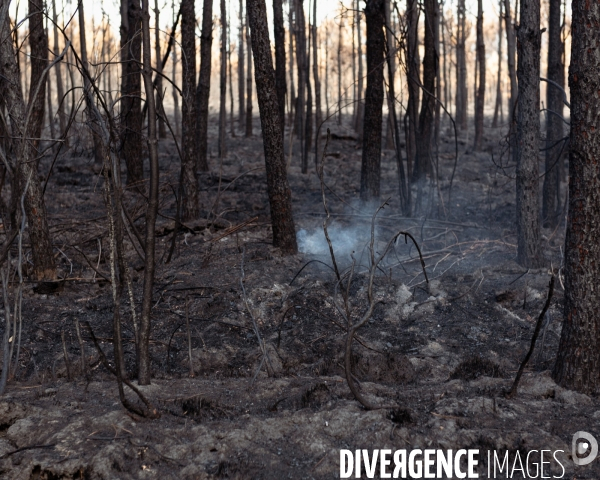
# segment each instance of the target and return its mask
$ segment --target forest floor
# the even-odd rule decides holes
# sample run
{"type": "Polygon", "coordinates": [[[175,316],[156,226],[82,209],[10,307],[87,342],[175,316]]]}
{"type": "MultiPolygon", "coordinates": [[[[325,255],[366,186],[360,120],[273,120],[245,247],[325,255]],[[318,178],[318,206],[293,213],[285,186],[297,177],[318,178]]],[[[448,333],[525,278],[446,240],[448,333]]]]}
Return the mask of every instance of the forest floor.
{"type": "MultiPolygon", "coordinates": [[[[88,151],[74,149],[57,159],[46,194],[51,228],[63,283],[52,294],[31,283],[25,283],[20,357],[17,372],[0,401],[0,477],[10,479],[65,479],[340,478],[340,449],[480,449],[480,478],[488,478],[487,451],[525,460],[531,450],[561,450],[543,472],[556,478],[600,479],[600,459],[586,467],[576,467],[570,457],[572,434],[583,429],[600,439],[600,400],[557,387],[550,375],[560,335],[563,288],[558,278],[545,327],[514,399],[504,397],[530,345],[533,329],[547,297],[551,266],[560,267],[564,229],[543,230],[542,242],[549,268],[528,271],[516,264],[513,169],[498,167],[505,141],[490,128],[484,153],[472,153],[470,138],[459,136],[459,155],[449,202],[449,182],[454,164],[454,136],[447,132],[439,148],[440,188],[412,219],[399,212],[394,152],[385,149],[382,161],[382,199],[392,198],[376,219],[375,248],[379,253],[398,229],[413,234],[422,252],[430,284],[426,284],[415,247],[402,236],[383,260],[374,282],[374,297],[380,301],[369,321],[359,331],[353,349],[354,376],[361,392],[371,403],[388,407],[367,412],[351,394],[344,376],[345,321],[333,304],[336,281],[322,231],[324,215],[320,183],[311,164],[308,174],[301,174],[297,155],[288,169],[301,254],[285,257],[272,247],[263,152],[258,129],[253,138],[229,138],[227,155],[220,169],[212,144],[211,173],[200,174],[202,220],[188,225],[179,236],[171,263],[165,263],[173,232],[179,159],[172,140],[160,143],[161,183],[157,273],[152,320],[152,385],[139,388],[160,411],[160,419],[148,420],[127,412],[120,403],[115,379],[102,365],[88,335],[83,331],[87,376],[82,370],[75,321],[88,321],[111,359],[112,300],[109,282],[107,228],[102,196],[102,181],[88,151]],[[189,313],[193,377],[190,373],[185,306],[189,313]],[[250,315],[254,318],[269,357],[265,363],[250,315]],[[67,371],[61,336],[64,332],[69,364],[67,371]]],[[[361,148],[351,131],[333,124],[325,167],[330,231],[340,268],[347,269],[355,258],[353,281],[348,290],[354,322],[367,309],[368,248],[373,210],[358,204],[361,148]]],[[[130,308],[125,297],[122,306],[126,364],[130,374],[135,370],[135,349],[130,308]]],[[[138,310],[141,297],[143,262],[127,237],[127,252],[138,310]]],[[[144,198],[128,192],[127,207],[143,232],[144,198]]],[[[540,456],[531,455],[530,472],[532,476],[540,456]]],[[[40,169],[46,175],[52,159],[45,158],[40,169]]],[[[218,138],[213,126],[208,138],[218,138]]],[[[525,478],[518,469],[512,478],[525,478]]]]}

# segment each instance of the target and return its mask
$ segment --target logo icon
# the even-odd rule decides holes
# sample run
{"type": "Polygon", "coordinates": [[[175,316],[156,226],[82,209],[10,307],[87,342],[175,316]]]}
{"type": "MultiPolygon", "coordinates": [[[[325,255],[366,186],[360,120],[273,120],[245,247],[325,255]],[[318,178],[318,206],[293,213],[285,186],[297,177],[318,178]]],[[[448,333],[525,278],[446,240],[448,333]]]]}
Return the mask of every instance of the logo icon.
{"type": "Polygon", "coordinates": [[[595,438],[589,433],[583,431],[579,431],[574,434],[572,441],[572,455],[574,463],[579,466],[589,465],[598,455],[598,444],[595,438]]]}

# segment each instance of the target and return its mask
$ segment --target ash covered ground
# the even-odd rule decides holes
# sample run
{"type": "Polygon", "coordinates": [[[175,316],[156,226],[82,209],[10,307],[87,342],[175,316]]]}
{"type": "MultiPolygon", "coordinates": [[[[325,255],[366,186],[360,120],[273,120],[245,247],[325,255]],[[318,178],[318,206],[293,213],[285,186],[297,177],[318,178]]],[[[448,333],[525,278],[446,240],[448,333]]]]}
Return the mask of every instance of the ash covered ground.
{"type": "MultiPolygon", "coordinates": [[[[439,148],[439,186],[426,197],[419,215],[406,219],[399,210],[394,152],[386,149],[382,160],[382,199],[391,198],[376,220],[374,247],[380,254],[397,230],[412,233],[421,250],[430,282],[426,283],[415,246],[402,235],[390,248],[375,276],[373,292],[378,303],[370,319],[358,332],[351,357],[355,382],[365,399],[382,408],[367,412],[356,400],[346,384],[344,364],[345,321],[338,308],[343,308],[322,227],[324,215],[320,182],[313,169],[303,176],[296,155],[289,169],[301,253],[287,258],[272,247],[262,144],[258,130],[252,139],[232,138],[221,169],[212,144],[211,173],[200,175],[202,220],[183,226],[171,263],[164,263],[173,233],[179,160],[172,141],[160,144],[161,192],[157,278],[154,297],[151,349],[154,375],[152,385],[140,388],[162,414],[158,420],[146,420],[122,408],[114,378],[102,365],[89,336],[82,334],[88,374],[82,371],[75,321],[89,321],[109,359],[112,355],[112,301],[109,283],[107,227],[102,198],[102,181],[88,151],[72,151],[58,159],[47,192],[50,222],[64,281],[55,293],[41,293],[32,282],[24,285],[22,346],[18,370],[0,401],[0,476],[9,479],[68,479],[339,478],[340,449],[480,449],[525,456],[530,450],[563,450],[564,478],[600,479],[600,461],[576,468],[570,458],[572,434],[581,429],[600,438],[600,401],[559,387],[550,378],[561,329],[563,289],[559,277],[543,331],[515,398],[504,398],[529,347],[535,324],[546,300],[551,267],[560,268],[565,226],[542,232],[548,268],[528,272],[516,263],[513,168],[499,168],[506,143],[497,131],[489,130],[485,153],[472,153],[468,137],[459,137],[459,154],[450,197],[449,182],[455,164],[453,134],[444,135],[439,148]],[[269,360],[264,362],[251,317],[254,317],[269,360]],[[186,304],[190,322],[192,364],[190,369],[186,323],[186,304]],[[61,337],[64,333],[69,365],[67,372],[61,337]],[[245,297],[241,289],[243,261],[245,297]]],[[[372,210],[359,204],[361,146],[349,131],[334,125],[325,163],[326,195],[330,211],[329,230],[341,272],[353,268],[348,307],[354,322],[366,311],[372,210]]],[[[125,297],[122,304],[125,356],[129,373],[134,373],[135,355],[130,309],[125,297]]],[[[143,262],[127,238],[127,258],[132,270],[136,300],[141,298],[143,262]]],[[[143,232],[144,199],[129,191],[126,204],[143,232]]],[[[545,475],[561,475],[561,468],[554,462],[545,475]]],[[[45,158],[40,169],[45,175],[52,159],[45,158]]],[[[480,478],[487,478],[487,465],[481,464],[480,478]]]]}

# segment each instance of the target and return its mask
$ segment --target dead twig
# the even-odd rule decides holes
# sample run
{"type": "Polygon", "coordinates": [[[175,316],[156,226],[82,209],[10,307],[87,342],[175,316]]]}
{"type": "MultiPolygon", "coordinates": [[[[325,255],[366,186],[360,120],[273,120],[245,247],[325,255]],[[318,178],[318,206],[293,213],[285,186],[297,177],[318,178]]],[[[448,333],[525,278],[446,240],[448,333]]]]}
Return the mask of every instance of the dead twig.
{"type": "Polygon", "coordinates": [[[534,351],[536,342],[539,334],[544,317],[550,305],[554,290],[555,277],[553,274],[550,280],[549,289],[546,302],[538,318],[531,342],[530,348],[528,352],[520,366],[511,389],[506,396],[506,398],[513,398],[517,392],[518,385],[523,372],[530,358],[534,351]]]}

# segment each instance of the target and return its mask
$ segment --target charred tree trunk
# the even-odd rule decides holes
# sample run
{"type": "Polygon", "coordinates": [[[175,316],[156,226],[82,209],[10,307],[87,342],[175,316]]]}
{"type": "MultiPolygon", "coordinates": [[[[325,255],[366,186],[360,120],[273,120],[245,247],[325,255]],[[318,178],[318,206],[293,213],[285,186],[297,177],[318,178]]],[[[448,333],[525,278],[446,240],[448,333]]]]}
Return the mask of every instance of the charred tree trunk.
{"type": "Polygon", "coordinates": [[[502,51],[502,35],[503,31],[502,22],[502,0],[499,0],[499,11],[498,34],[498,68],[496,90],[496,97],[492,127],[497,129],[499,116],[502,123],[503,122],[502,103],[503,105],[502,90],[502,51]]]}
{"type": "Polygon", "coordinates": [[[289,45],[289,73],[290,89],[289,102],[288,123],[292,129],[294,128],[296,94],[294,78],[294,27],[294,13],[293,0],[289,0],[288,5],[288,19],[289,27],[288,31],[289,45]]]}
{"type": "Polygon", "coordinates": [[[417,159],[415,163],[413,174],[416,181],[424,178],[432,173],[432,148],[433,119],[435,104],[435,88],[438,72],[439,59],[435,47],[435,41],[437,34],[439,9],[437,0],[424,0],[425,12],[425,24],[423,74],[423,94],[419,122],[417,141],[417,159]]]}
{"type": "Polygon", "coordinates": [[[158,0],[155,0],[154,6],[155,24],[155,54],[157,75],[155,79],[156,89],[156,108],[158,115],[158,130],[159,138],[163,139],[167,136],[164,118],[165,114],[163,106],[163,80],[162,75],[164,66],[162,60],[160,43],[160,27],[159,23],[160,15],[159,4],[158,0]]]}
{"type": "MultiPolygon", "coordinates": [[[[31,54],[35,60],[32,64],[31,90],[29,104],[25,103],[20,81],[17,55],[11,40],[0,41],[0,62],[2,66],[2,75],[0,75],[0,89],[9,114],[13,148],[15,161],[13,165],[13,181],[14,197],[19,198],[28,183],[25,198],[25,212],[28,223],[34,268],[33,277],[37,280],[54,280],[56,276],[56,266],[53,254],[52,243],[48,226],[45,202],[37,170],[38,151],[35,144],[28,139],[40,137],[41,123],[43,119],[43,106],[45,98],[41,98],[42,118],[36,126],[31,118],[26,122],[27,112],[39,98],[35,92],[38,84],[45,92],[45,76],[42,72],[47,64],[47,40],[35,39],[33,43],[31,54]],[[34,71],[33,63],[37,63],[35,70],[37,77],[33,75],[34,71]]],[[[43,14],[40,4],[30,6],[30,29],[40,28],[43,34],[43,14]]],[[[7,12],[5,17],[0,19],[0,34],[3,39],[11,39],[11,30],[7,12]]]]}
{"type": "MultiPolygon", "coordinates": [[[[545,172],[543,187],[542,216],[544,226],[553,228],[557,226],[560,214],[560,191],[559,187],[560,177],[559,173],[562,165],[562,154],[564,150],[564,143],[559,141],[564,137],[563,118],[563,92],[552,83],[548,83],[547,88],[546,139],[545,172]]],[[[548,43],[548,60],[547,79],[564,88],[564,69],[563,60],[564,46],[561,35],[561,0],[550,0],[550,6],[548,43]]]]}
{"type": "Polygon", "coordinates": [[[282,135],[284,134],[285,116],[286,81],[286,63],[285,40],[285,33],[283,11],[282,0],[273,0],[273,14],[274,28],[275,50],[275,68],[277,93],[279,104],[280,120],[282,127],[282,135]]]}
{"type": "MultiPolygon", "coordinates": [[[[296,51],[298,84],[298,94],[296,102],[295,130],[301,143],[301,158],[304,159],[304,142],[306,125],[306,87],[308,79],[307,56],[306,27],[304,9],[302,0],[294,0],[295,12],[295,33],[296,51]]],[[[302,163],[302,173],[308,173],[305,169],[304,163],[302,163]]]]}
{"type": "Polygon", "coordinates": [[[311,44],[311,40],[310,17],[309,18],[309,25],[308,48],[306,58],[306,90],[307,96],[306,101],[305,128],[303,138],[302,158],[301,169],[302,173],[308,173],[308,160],[312,144],[312,132],[313,122],[312,107],[313,101],[311,84],[310,79],[310,66],[311,44]]]}
{"type": "Polygon", "coordinates": [[[504,14],[507,44],[507,64],[510,82],[510,93],[508,119],[512,126],[516,117],[516,112],[515,110],[518,91],[517,82],[517,77],[515,65],[516,38],[515,31],[515,26],[511,17],[510,0],[504,0],[504,14]]]}
{"type": "MultiPolygon", "coordinates": [[[[56,82],[58,105],[58,113],[60,130],[60,134],[64,135],[66,130],[67,118],[65,112],[65,95],[62,76],[62,62],[58,62],[54,67],[56,76],[56,82]]],[[[56,8],[56,0],[53,0],[52,4],[53,8],[53,53],[56,58],[60,53],[59,48],[58,18],[56,8]]],[[[68,136],[65,136],[65,147],[68,147],[68,136]]]]}
{"type": "Polygon", "coordinates": [[[479,68],[478,83],[475,106],[475,127],[474,150],[478,151],[482,149],[484,120],[484,107],[486,80],[486,70],[485,47],[483,27],[483,0],[478,0],[477,31],[477,41],[476,52],[477,64],[479,68]]]}
{"type": "Polygon", "coordinates": [[[319,155],[319,134],[322,121],[321,89],[321,85],[319,73],[318,42],[316,21],[317,15],[317,2],[313,0],[313,10],[312,33],[313,55],[313,78],[315,93],[315,161],[316,163],[319,155]]]}
{"type": "Polygon", "coordinates": [[[151,329],[151,311],[153,303],[152,295],[154,288],[155,266],[155,246],[156,240],[155,233],[156,221],[158,210],[159,182],[158,143],[157,122],[157,110],[154,98],[154,92],[152,79],[149,4],[149,0],[142,0],[142,11],[141,15],[142,21],[143,45],[143,76],[148,109],[148,144],[150,171],[148,203],[146,217],[145,256],[143,294],[139,338],[139,347],[138,384],[143,385],[149,385],[151,380],[149,344],[151,329]]]}
{"type": "Polygon", "coordinates": [[[292,212],[291,191],[287,179],[283,145],[282,126],[279,120],[279,106],[268,30],[265,0],[247,0],[247,5],[251,34],[251,43],[254,54],[254,58],[256,73],[256,83],[261,123],[263,134],[263,140],[267,177],[267,186],[270,205],[274,247],[280,248],[284,254],[293,254],[297,252],[296,236],[292,212]]]}
{"type": "Polygon", "coordinates": [[[344,24],[342,16],[340,17],[340,22],[338,30],[338,38],[337,61],[338,85],[338,125],[342,125],[342,38],[343,40],[342,32],[344,28],[344,24]]]}
{"type": "MultiPolygon", "coordinates": [[[[197,99],[195,79],[196,75],[195,23],[195,0],[182,0],[181,5],[182,69],[182,140],[181,191],[181,204],[182,220],[187,221],[198,218],[199,212],[198,184],[196,176],[196,170],[199,166],[199,151],[202,146],[202,139],[195,138],[198,126],[202,118],[201,114],[196,116],[197,99]]],[[[212,0],[208,1],[212,6],[212,0]]],[[[203,147],[206,148],[206,141],[203,147]]]]}
{"type": "Polygon", "coordinates": [[[598,32],[597,27],[600,23],[600,3],[582,0],[573,0],[571,64],[569,70],[569,84],[571,96],[571,122],[569,168],[569,203],[565,250],[565,298],[563,327],[553,377],[561,386],[590,395],[600,394],[600,318],[598,311],[597,281],[600,276],[600,237],[598,227],[600,215],[600,178],[598,174],[598,159],[600,155],[600,137],[598,133],[598,119],[600,115],[600,97],[598,93],[598,79],[600,75],[598,32]]]}
{"type": "Polygon", "coordinates": [[[406,44],[407,52],[407,73],[408,95],[407,115],[408,119],[407,132],[407,170],[408,178],[412,180],[412,170],[417,157],[417,148],[418,108],[420,100],[420,74],[418,44],[418,21],[419,15],[418,4],[416,0],[407,0],[407,40],[406,44]]]}
{"type": "Polygon", "coordinates": [[[141,9],[139,0],[123,0],[126,4],[125,19],[122,18],[121,33],[122,50],[124,57],[122,85],[121,136],[122,156],[125,160],[127,168],[127,185],[135,185],[142,190],[143,172],[142,143],[142,125],[143,121],[141,103],[141,49],[142,45],[141,26],[141,9]]]}
{"type": "Polygon", "coordinates": [[[172,55],[172,93],[174,108],[174,113],[175,135],[180,138],[181,134],[181,120],[179,102],[179,93],[176,87],[177,83],[177,67],[178,63],[177,48],[173,48],[172,55]]]}
{"type": "Polygon", "coordinates": [[[31,107],[31,113],[29,119],[34,137],[33,144],[36,151],[37,151],[41,134],[44,118],[46,96],[46,81],[42,79],[43,73],[48,64],[48,39],[44,25],[44,4],[43,0],[29,0],[28,4],[29,12],[29,37],[31,65],[31,78],[29,92],[29,104],[31,107]],[[36,90],[39,83],[39,90],[36,90]]]}
{"type": "Polygon", "coordinates": [[[538,156],[540,136],[539,108],[540,100],[540,56],[541,42],[540,19],[540,0],[530,0],[521,2],[520,11],[520,25],[518,31],[518,68],[517,72],[519,85],[519,107],[517,111],[517,126],[516,139],[517,145],[516,196],[516,216],[518,243],[517,260],[520,265],[527,268],[539,268],[544,264],[540,248],[539,195],[539,160],[538,156]]]}
{"type": "Polygon", "coordinates": [[[226,135],[226,98],[227,66],[227,21],[225,0],[220,0],[221,30],[220,61],[220,90],[219,113],[218,149],[219,158],[222,160],[226,155],[226,147],[225,143],[226,135]]]}
{"type": "Polygon", "coordinates": [[[250,33],[249,21],[247,17],[246,28],[247,63],[246,82],[246,110],[245,133],[245,137],[250,138],[253,133],[253,82],[252,78],[253,74],[253,56],[250,33]]]}
{"type": "Polygon", "coordinates": [[[385,19],[384,0],[367,0],[365,12],[367,31],[367,86],[365,98],[365,106],[361,179],[361,187],[360,196],[362,201],[367,202],[378,199],[380,194],[380,173],[382,138],[382,109],[384,96],[383,83],[383,75],[385,40],[384,33],[385,19]]]}
{"type": "Polygon", "coordinates": [[[238,62],[238,114],[240,129],[245,129],[245,51],[244,36],[245,38],[244,29],[245,21],[244,8],[244,0],[239,0],[239,17],[238,62]]]}
{"type": "Polygon", "coordinates": [[[461,130],[467,130],[467,125],[468,99],[467,83],[466,79],[467,75],[465,42],[466,42],[466,13],[465,0],[459,0],[457,10],[457,28],[456,61],[457,74],[456,95],[456,109],[455,116],[456,122],[461,130]]]}
{"type": "Polygon", "coordinates": [[[357,60],[358,66],[357,91],[357,109],[355,119],[355,130],[358,134],[359,140],[363,139],[362,138],[364,126],[364,105],[363,101],[364,79],[362,40],[361,20],[362,14],[360,7],[360,0],[356,0],[355,15],[356,13],[357,43],[357,60]]]}
{"type": "MultiPolygon", "coordinates": [[[[213,0],[204,0],[203,5],[203,10],[200,52],[200,70],[196,93],[197,124],[196,128],[197,136],[197,168],[201,171],[208,171],[208,143],[207,138],[211,69],[212,29],[213,23],[212,16],[213,0]]],[[[189,21],[193,21],[194,17],[189,21]]]]}

